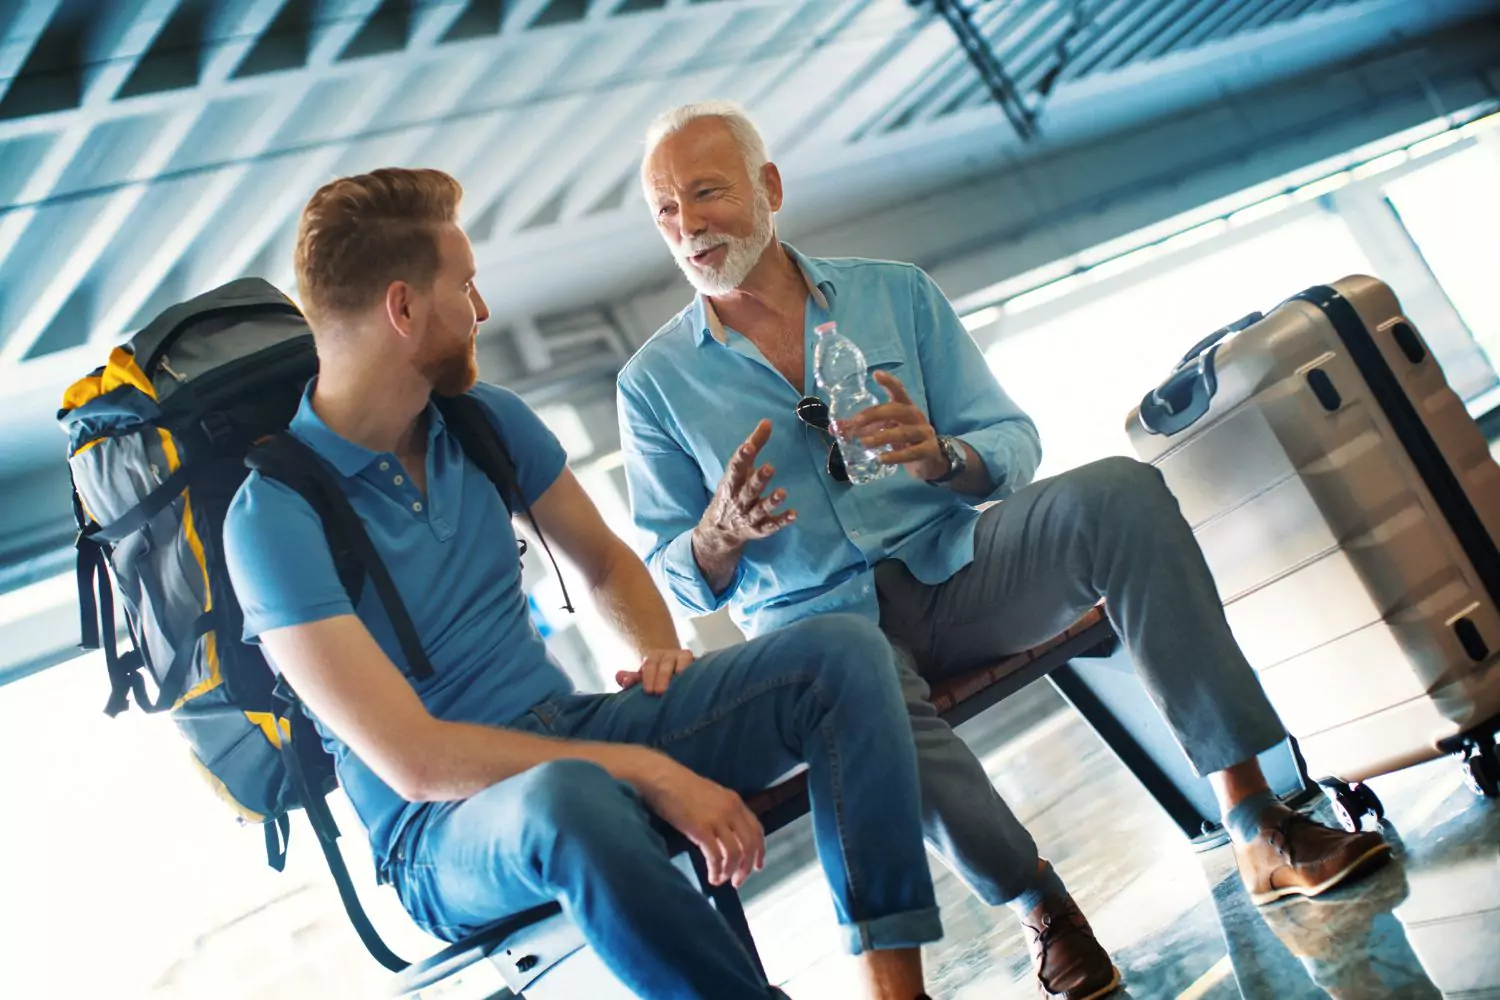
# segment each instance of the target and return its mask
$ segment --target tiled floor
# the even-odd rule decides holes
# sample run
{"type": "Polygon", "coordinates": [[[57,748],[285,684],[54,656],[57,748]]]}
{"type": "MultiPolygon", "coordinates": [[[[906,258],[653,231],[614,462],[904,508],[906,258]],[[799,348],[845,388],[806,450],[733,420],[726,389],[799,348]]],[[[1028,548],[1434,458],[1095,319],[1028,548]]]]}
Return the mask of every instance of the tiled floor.
{"type": "MultiPolygon", "coordinates": [[[[1453,761],[1439,761],[1371,782],[1388,807],[1387,832],[1399,861],[1351,889],[1256,909],[1243,894],[1228,847],[1195,855],[1170,820],[1076,714],[1062,709],[1022,733],[1019,722],[1056,706],[1046,687],[1025,692],[1015,708],[966,736],[979,747],[998,786],[1059,870],[1125,974],[1123,997],[1196,1000],[1230,998],[1500,998],[1500,803],[1482,801],[1467,790],[1453,761]]],[[[804,863],[798,871],[748,900],[749,916],[769,972],[797,1000],[858,996],[855,966],[840,953],[832,909],[817,866],[804,863]]],[[[947,937],[925,951],[932,994],[943,1000],[1006,1000],[1036,996],[1019,927],[1009,912],[983,906],[949,872],[934,867],[947,937]]],[[[811,860],[804,831],[794,826],[776,837],[777,868],[811,860]]]]}

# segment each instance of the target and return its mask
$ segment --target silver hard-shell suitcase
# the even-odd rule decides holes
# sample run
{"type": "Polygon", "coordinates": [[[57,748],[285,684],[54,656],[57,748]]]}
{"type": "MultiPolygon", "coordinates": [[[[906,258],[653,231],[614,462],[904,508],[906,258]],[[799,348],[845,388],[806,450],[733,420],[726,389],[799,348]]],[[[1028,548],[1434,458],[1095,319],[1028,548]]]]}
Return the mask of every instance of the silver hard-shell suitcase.
{"type": "Polygon", "coordinates": [[[1389,287],[1374,278],[1356,276],[1307,290],[1262,316],[1257,313],[1201,341],[1128,418],[1128,433],[1138,456],[1160,469],[1204,551],[1236,637],[1306,759],[1309,773],[1333,795],[1344,823],[1352,828],[1366,812],[1380,816],[1379,800],[1359,781],[1448,753],[1462,756],[1469,784],[1482,794],[1495,795],[1500,778],[1496,733],[1500,707],[1500,474],[1482,435],[1389,287]]]}

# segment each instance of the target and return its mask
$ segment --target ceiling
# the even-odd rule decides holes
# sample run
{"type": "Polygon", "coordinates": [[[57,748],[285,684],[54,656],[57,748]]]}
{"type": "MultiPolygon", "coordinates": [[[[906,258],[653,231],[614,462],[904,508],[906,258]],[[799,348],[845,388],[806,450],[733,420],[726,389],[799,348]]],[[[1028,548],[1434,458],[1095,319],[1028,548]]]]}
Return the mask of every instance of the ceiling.
{"type": "MultiPolygon", "coordinates": [[[[964,3],[1014,104],[1039,125],[1039,139],[1022,138],[932,2],[876,0],[0,0],[0,395],[1,485],[61,464],[61,438],[51,421],[60,387],[99,363],[106,349],[169,304],[245,274],[260,274],[292,292],[290,260],[297,214],[311,191],[334,176],[392,164],[436,166],[456,174],[466,187],[465,218],[495,318],[484,332],[519,371],[537,379],[579,354],[630,349],[616,329],[556,318],[580,307],[606,304],[674,273],[640,204],[635,181],[643,126],[665,106],[716,95],[741,100],[757,116],[783,173],[819,196],[800,211],[800,224],[833,223],[888,199],[930,192],[961,173],[987,169],[1121,124],[1112,107],[1147,116],[1152,73],[1191,53],[1248,52],[1275,72],[1279,40],[1294,29],[1317,39],[1326,63],[1358,55],[1348,33],[1320,28],[1363,14],[1414,27],[1445,24],[1485,6],[1472,0],[1006,0],[964,3]],[[1052,110],[1072,107],[1069,129],[1054,128],[1052,110]]],[[[23,523],[16,490],[0,518],[0,565],[62,538],[64,521],[7,546],[7,529],[23,523]]],[[[1214,83],[1204,80],[1198,99],[1212,101],[1214,83]]]]}

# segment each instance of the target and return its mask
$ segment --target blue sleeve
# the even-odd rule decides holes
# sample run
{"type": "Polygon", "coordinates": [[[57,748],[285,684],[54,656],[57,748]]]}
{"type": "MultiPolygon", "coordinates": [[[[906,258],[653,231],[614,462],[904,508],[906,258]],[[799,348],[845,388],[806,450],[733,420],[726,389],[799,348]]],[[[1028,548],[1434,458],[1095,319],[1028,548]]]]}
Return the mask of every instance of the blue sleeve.
{"type": "Polygon", "coordinates": [[[474,394],[486,407],[516,466],[518,486],[527,505],[534,504],[555,482],[567,465],[567,454],[555,435],[517,394],[501,387],[482,382],[475,385],[474,394]]]}
{"type": "Polygon", "coordinates": [[[716,595],[703,577],[692,551],[691,534],[712,499],[696,460],[674,440],[636,388],[623,375],[618,383],[617,408],[628,495],[633,519],[640,534],[638,551],[660,586],[673,595],[680,605],[695,614],[709,614],[727,603],[743,579],[744,559],[738,565],[734,576],[724,591],[716,595]]]}
{"type": "Polygon", "coordinates": [[[226,565],[232,587],[244,615],[244,641],[253,642],[266,631],[354,613],[354,609],[338,577],[321,521],[304,499],[283,484],[251,473],[232,501],[225,519],[223,538],[226,565]]]}
{"type": "Polygon", "coordinates": [[[931,423],[939,434],[960,437],[983,459],[994,490],[984,499],[996,501],[1031,483],[1041,459],[1041,442],[1033,421],[1014,403],[1000,385],[978,347],[950,303],[930,277],[917,268],[912,268],[914,317],[918,347],[931,423]]]}

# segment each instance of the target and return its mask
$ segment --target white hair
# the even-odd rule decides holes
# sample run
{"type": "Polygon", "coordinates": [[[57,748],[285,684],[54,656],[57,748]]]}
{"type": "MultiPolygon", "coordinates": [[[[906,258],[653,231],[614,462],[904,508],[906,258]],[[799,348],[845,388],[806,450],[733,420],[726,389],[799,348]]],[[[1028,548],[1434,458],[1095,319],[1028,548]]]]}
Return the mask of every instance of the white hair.
{"type": "Polygon", "coordinates": [[[767,147],[758,129],[743,107],[732,101],[706,101],[681,106],[669,110],[657,116],[647,129],[642,163],[644,184],[644,167],[656,149],[665,139],[678,132],[691,122],[702,118],[716,118],[724,122],[743,153],[747,170],[757,189],[761,186],[760,170],[770,160],[767,147]]]}

